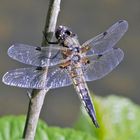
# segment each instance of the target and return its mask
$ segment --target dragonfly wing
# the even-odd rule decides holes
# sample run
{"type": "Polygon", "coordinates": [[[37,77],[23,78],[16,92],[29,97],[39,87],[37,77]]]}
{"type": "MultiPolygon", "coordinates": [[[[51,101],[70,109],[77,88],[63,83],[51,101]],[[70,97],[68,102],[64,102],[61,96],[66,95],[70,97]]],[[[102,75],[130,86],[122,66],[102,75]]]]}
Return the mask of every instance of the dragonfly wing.
{"type": "Polygon", "coordinates": [[[105,53],[104,55],[96,57],[96,60],[94,56],[89,57],[90,63],[83,67],[83,70],[86,81],[91,81],[99,79],[105,76],[113,70],[122,60],[124,55],[123,51],[119,48],[115,49],[113,49],[105,53]]]}
{"type": "Polygon", "coordinates": [[[15,44],[11,46],[8,50],[8,55],[12,58],[20,62],[31,65],[36,66],[42,67],[47,66],[52,66],[58,64],[62,60],[62,56],[61,54],[58,45],[57,47],[53,46],[47,47],[36,47],[28,45],[22,44],[15,44]]]}
{"type": "Polygon", "coordinates": [[[37,70],[34,68],[22,68],[18,69],[12,70],[6,73],[3,77],[2,81],[6,84],[12,86],[20,87],[23,88],[27,88],[42,89],[44,88],[44,82],[45,81],[41,80],[43,75],[43,73],[46,73],[42,70],[37,70]]]}
{"type": "Polygon", "coordinates": [[[101,54],[105,53],[113,48],[113,47],[122,37],[127,30],[128,29],[128,25],[127,21],[123,20],[121,20],[117,22],[109,28],[109,29],[95,37],[85,42],[82,46],[83,47],[87,47],[91,49],[87,52],[87,55],[97,54],[101,54]]]}
{"type": "Polygon", "coordinates": [[[72,83],[70,76],[69,76],[67,71],[66,69],[62,69],[58,67],[56,69],[56,66],[52,66],[54,67],[50,67],[48,71],[48,76],[46,82],[46,86],[50,88],[57,88],[71,85],[72,83]]]}
{"type": "Polygon", "coordinates": [[[24,88],[42,89],[55,88],[71,85],[71,81],[68,75],[64,70],[64,69],[57,68],[55,67],[51,67],[51,68],[47,70],[48,69],[41,69],[43,70],[32,68],[23,68],[12,70],[6,73],[3,77],[2,81],[6,84],[12,86],[14,86],[24,88]]]}

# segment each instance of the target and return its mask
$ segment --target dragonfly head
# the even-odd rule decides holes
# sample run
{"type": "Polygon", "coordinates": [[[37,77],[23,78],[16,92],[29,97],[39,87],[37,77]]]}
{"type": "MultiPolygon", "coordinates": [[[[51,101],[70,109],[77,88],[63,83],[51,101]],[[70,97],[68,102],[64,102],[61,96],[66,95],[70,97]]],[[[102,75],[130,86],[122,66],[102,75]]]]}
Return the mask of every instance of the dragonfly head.
{"type": "Polygon", "coordinates": [[[72,35],[72,31],[68,28],[69,27],[63,26],[62,25],[58,27],[55,32],[55,36],[58,40],[63,41],[67,38],[65,37],[67,37],[72,35]]]}

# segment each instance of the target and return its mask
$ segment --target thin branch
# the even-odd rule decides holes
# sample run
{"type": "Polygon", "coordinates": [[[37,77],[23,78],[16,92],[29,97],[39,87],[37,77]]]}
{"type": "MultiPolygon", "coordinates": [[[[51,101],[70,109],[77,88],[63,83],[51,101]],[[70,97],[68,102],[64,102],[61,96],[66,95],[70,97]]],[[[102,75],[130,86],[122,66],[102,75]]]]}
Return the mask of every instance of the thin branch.
{"type": "MultiPolygon", "coordinates": [[[[44,100],[45,96],[49,89],[38,90],[34,89],[32,91],[30,100],[29,105],[28,112],[25,125],[23,136],[23,139],[28,140],[34,140],[36,130],[39,117],[44,100]]],[[[43,32],[45,36],[44,35],[43,37],[41,46],[46,46],[48,45],[47,41],[45,37],[46,35],[47,37],[47,39],[51,41],[53,39],[56,25],[57,20],[60,9],[60,6],[61,0],[50,0],[49,8],[48,11],[45,25],[44,30],[43,32]]],[[[47,74],[48,69],[46,66],[46,71],[45,73],[47,74]]]]}

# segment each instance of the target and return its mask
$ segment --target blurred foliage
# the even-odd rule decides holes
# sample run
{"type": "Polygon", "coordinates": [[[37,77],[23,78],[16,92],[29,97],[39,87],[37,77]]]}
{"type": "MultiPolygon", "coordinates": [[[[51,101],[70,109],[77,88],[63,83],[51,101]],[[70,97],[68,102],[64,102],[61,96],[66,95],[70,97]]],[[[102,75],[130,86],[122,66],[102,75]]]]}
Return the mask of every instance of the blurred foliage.
{"type": "MultiPolygon", "coordinates": [[[[43,121],[39,121],[35,138],[35,140],[97,140],[90,135],[86,133],[85,133],[75,130],[69,128],[61,129],[63,128],[53,127],[48,127],[43,121]]],[[[22,140],[22,135],[24,127],[25,119],[25,117],[21,116],[18,117],[14,116],[8,116],[6,117],[2,117],[0,120],[0,140],[22,140]]]]}
{"type": "MultiPolygon", "coordinates": [[[[140,137],[139,128],[140,130],[140,123],[139,119],[140,113],[140,108],[129,100],[123,97],[109,96],[110,97],[103,98],[99,97],[95,97],[94,100],[95,107],[97,111],[97,118],[99,122],[100,126],[100,128],[95,128],[91,120],[83,108],[80,116],[78,120],[75,124],[73,129],[68,128],[48,127],[43,121],[39,121],[39,122],[36,134],[35,140],[133,140],[138,140],[140,137]]],[[[22,137],[23,129],[24,129],[25,117],[21,116],[17,117],[13,116],[9,116],[5,117],[0,118],[0,140],[18,140],[22,137]]]]}
{"type": "Polygon", "coordinates": [[[79,118],[74,127],[76,130],[80,130],[88,133],[100,140],[138,140],[140,137],[140,132],[139,134],[140,127],[140,123],[139,119],[140,113],[140,107],[134,104],[128,99],[121,97],[114,96],[110,96],[105,98],[97,97],[94,100],[95,107],[97,112],[97,119],[99,123],[100,127],[99,129],[96,129],[93,124],[89,117],[83,108],[79,118]]]}

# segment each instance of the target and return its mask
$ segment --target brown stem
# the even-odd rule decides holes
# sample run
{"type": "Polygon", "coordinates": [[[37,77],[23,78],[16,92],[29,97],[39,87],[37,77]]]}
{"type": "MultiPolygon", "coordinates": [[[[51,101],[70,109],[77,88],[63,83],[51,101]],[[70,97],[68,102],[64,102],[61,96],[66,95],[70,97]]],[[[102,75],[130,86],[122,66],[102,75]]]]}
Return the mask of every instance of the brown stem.
{"type": "MultiPolygon", "coordinates": [[[[34,140],[36,130],[39,117],[40,113],[45,97],[45,96],[49,89],[45,89],[39,90],[33,89],[31,95],[28,110],[25,126],[23,134],[23,139],[28,140],[34,140]]],[[[57,20],[60,9],[60,6],[61,0],[50,0],[49,8],[48,11],[45,25],[44,30],[43,32],[46,37],[47,35],[47,39],[51,41],[53,39],[56,25],[57,20]]],[[[44,46],[47,46],[48,44],[46,39],[43,35],[42,44],[40,45],[44,46]]],[[[46,72],[48,68],[49,67],[46,67],[46,72]]]]}

